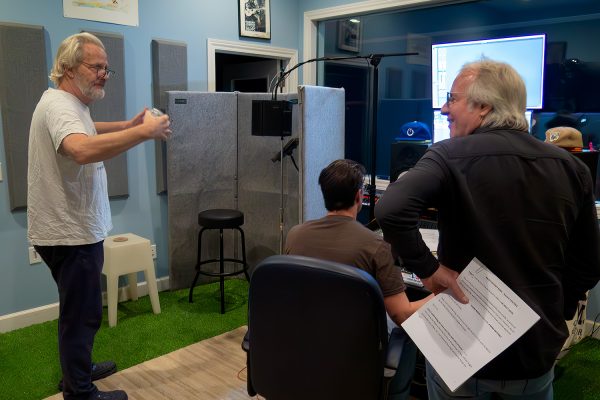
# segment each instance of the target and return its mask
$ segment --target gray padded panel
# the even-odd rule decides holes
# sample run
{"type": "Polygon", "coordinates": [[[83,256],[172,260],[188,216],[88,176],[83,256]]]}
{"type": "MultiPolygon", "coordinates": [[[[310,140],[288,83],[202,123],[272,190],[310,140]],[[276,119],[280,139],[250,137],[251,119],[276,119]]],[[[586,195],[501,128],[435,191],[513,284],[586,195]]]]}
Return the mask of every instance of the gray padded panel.
{"type": "Polygon", "coordinates": [[[344,89],[312,86],[299,86],[300,107],[302,119],[302,130],[300,135],[301,153],[302,162],[300,184],[302,195],[301,221],[305,221],[322,217],[326,212],[318,182],[318,177],[322,169],[332,161],[344,157],[344,136],[345,96],[344,89]]]}
{"type": "MultiPolygon", "coordinates": [[[[281,196],[281,174],[279,162],[273,163],[270,159],[280,151],[281,141],[278,137],[251,136],[251,99],[269,99],[269,94],[179,92],[169,91],[168,112],[172,120],[173,136],[167,143],[167,162],[170,264],[170,283],[172,289],[187,288],[191,284],[195,271],[198,232],[197,215],[201,210],[216,208],[235,208],[244,212],[247,256],[251,268],[267,256],[279,253],[280,240],[279,219],[281,196]]],[[[331,160],[343,157],[344,145],[344,91],[320,88],[303,90],[305,104],[301,107],[294,106],[293,119],[293,136],[299,136],[302,124],[304,128],[299,149],[294,151],[295,158],[305,177],[306,198],[310,198],[311,219],[324,215],[323,201],[317,181],[319,171],[331,160]],[[303,160],[317,165],[303,168],[303,160]]],[[[288,156],[284,160],[284,237],[292,226],[300,222],[300,177],[288,156]]],[[[210,231],[203,238],[203,259],[216,257],[218,252],[218,231],[210,231]]],[[[238,240],[226,229],[226,258],[238,254],[238,240]]],[[[226,265],[227,272],[238,266],[226,265]]],[[[212,264],[212,272],[217,270],[219,264],[212,264]]],[[[280,99],[297,97],[293,94],[280,99]]],[[[201,276],[201,282],[209,279],[201,276]]]]}
{"type": "MultiPolygon", "coordinates": [[[[279,253],[280,239],[280,230],[279,226],[281,202],[281,162],[271,162],[271,158],[281,150],[281,137],[251,136],[252,99],[270,99],[270,94],[238,93],[238,171],[239,209],[245,213],[245,225],[247,253],[248,262],[251,268],[268,256],[279,253]]],[[[284,157],[284,225],[283,236],[284,240],[290,227],[298,223],[298,190],[299,174],[293,166],[290,157],[284,157]]],[[[298,106],[294,106],[292,137],[297,137],[299,132],[298,106]]],[[[296,98],[296,95],[280,96],[280,100],[296,98]]],[[[296,148],[294,154],[297,164],[300,159],[296,148]]],[[[284,145],[292,138],[284,137],[284,145]]]]}
{"type": "Polygon", "coordinates": [[[154,39],[152,42],[152,61],[153,83],[153,106],[165,111],[168,104],[168,96],[167,91],[186,91],[188,87],[187,64],[187,47],[186,43],[154,39]]]}
{"type": "Polygon", "coordinates": [[[4,23],[0,23],[0,108],[2,116],[3,132],[7,166],[6,171],[9,191],[10,207],[13,211],[27,206],[27,169],[29,129],[33,112],[42,94],[48,87],[44,27],[27,25],[4,23]]]}
{"type": "MultiPolygon", "coordinates": [[[[187,47],[185,43],[162,40],[152,40],[152,70],[153,106],[164,111],[167,109],[168,101],[167,91],[186,91],[188,87],[187,64],[187,47]]],[[[156,176],[156,181],[157,193],[162,193],[167,190],[166,173],[166,145],[164,141],[160,140],[155,140],[156,176]]]]}
{"type": "MultiPolygon", "coordinates": [[[[105,47],[109,64],[111,69],[116,71],[116,74],[109,79],[105,88],[105,96],[102,100],[94,102],[90,105],[90,113],[94,121],[121,121],[126,119],[125,104],[126,95],[125,90],[124,43],[123,36],[118,34],[114,34],[90,32],[97,36],[103,43],[105,47]]],[[[126,152],[104,162],[106,170],[108,183],[108,191],[109,197],[115,197],[128,196],[127,156],[126,152]]]]}
{"type": "MultiPolygon", "coordinates": [[[[173,134],[167,143],[167,163],[169,239],[170,289],[189,288],[195,273],[194,266],[196,262],[197,237],[199,230],[197,216],[200,211],[212,208],[236,208],[235,196],[236,146],[236,95],[231,93],[168,92],[168,112],[170,116],[173,134]]],[[[219,231],[208,231],[213,235],[205,236],[203,250],[206,257],[214,258],[218,254],[217,236],[219,231]]],[[[231,235],[229,231],[225,236],[226,244],[233,244],[231,235]]],[[[226,256],[232,254],[229,245],[226,249],[226,256]]],[[[219,265],[212,265],[214,270],[219,265]]]]}

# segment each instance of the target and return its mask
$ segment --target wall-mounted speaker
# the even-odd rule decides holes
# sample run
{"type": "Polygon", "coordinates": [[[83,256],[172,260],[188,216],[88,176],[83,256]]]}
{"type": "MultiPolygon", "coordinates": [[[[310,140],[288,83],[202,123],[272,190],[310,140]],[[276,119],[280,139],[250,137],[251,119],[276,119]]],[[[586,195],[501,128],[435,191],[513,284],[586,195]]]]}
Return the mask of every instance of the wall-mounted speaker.
{"type": "Polygon", "coordinates": [[[421,142],[402,141],[391,144],[390,182],[394,182],[402,172],[406,171],[414,166],[427,150],[431,143],[429,141],[421,142]]]}

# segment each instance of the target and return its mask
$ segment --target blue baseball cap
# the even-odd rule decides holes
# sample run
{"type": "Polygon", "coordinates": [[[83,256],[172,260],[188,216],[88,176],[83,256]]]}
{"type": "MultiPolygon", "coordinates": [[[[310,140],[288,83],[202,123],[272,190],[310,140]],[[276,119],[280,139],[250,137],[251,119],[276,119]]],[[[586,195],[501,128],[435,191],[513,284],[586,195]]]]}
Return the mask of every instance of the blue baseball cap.
{"type": "Polygon", "coordinates": [[[395,140],[400,141],[431,141],[431,135],[430,128],[424,123],[416,121],[413,121],[403,124],[400,129],[400,135],[395,138],[395,140]]]}

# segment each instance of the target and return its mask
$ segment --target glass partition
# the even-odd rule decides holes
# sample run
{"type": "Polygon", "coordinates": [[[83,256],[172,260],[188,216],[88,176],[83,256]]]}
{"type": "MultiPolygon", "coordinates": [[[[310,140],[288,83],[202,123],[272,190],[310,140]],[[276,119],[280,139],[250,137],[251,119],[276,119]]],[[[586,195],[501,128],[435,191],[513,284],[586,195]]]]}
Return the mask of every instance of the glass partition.
{"type": "MultiPolygon", "coordinates": [[[[542,140],[545,136],[546,124],[558,115],[568,115],[582,132],[585,146],[598,148],[600,144],[600,48],[592,38],[600,38],[600,2],[596,0],[488,0],[483,2],[475,2],[357,16],[321,22],[319,26],[319,56],[335,57],[344,56],[414,52],[418,55],[383,57],[378,67],[376,175],[390,176],[390,147],[400,136],[400,127],[408,122],[417,121],[426,125],[434,132],[434,109],[432,101],[431,45],[533,35],[545,35],[545,58],[543,70],[543,92],[541,108],[532,110],[531,133],[542,140]]],[[[346,88],[346,157],[362,162],[369,170],[371,149],[371,125],[373,67],[363,59],[347,61],[327,61],[318,67],[318,82],[322,85],[346,88]]]]}

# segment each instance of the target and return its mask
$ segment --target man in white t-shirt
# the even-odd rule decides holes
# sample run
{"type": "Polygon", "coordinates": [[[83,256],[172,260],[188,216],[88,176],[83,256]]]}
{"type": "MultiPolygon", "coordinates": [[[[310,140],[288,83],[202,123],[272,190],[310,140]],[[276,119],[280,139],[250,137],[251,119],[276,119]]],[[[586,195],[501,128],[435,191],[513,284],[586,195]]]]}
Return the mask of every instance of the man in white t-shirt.
{"type": "Polygon", "coordinates": [[[103,161],[111,158],[146,140],[155,139],[167,139],[171,134],[169,116],[155,116],[146,109],[128,121],[110,122],[93,122],[87,105],[104,97],[104,86],[114,73],[108,66],[107,56],[102,42],[92,34],[80,33],[66,38],[59,47],[50,76],[56,87],[44,92],[33,114],[29,136],[28,173],[28,238],[50,269],[58,288],[59,307],[58,343],[63,379],[60,384],[65,399],[90,399],[117,400],[128,399],[125,391],[100,392],[92,382],[116,372],[116,365],[111,361],[95,364],[91,360],[94,337],[100,326],[102,318],[101,272],[103,264],[103,241],[112,227],[106,177],[103,161]]]}

